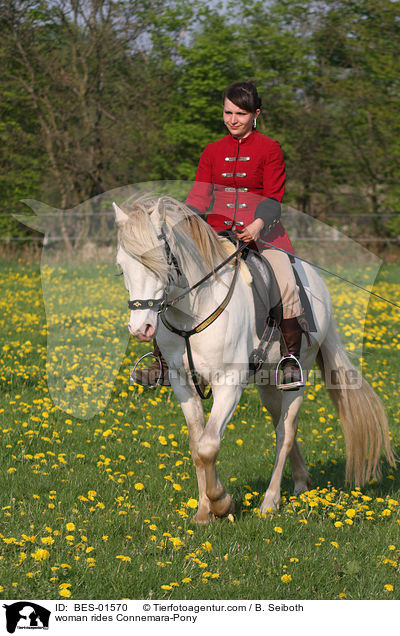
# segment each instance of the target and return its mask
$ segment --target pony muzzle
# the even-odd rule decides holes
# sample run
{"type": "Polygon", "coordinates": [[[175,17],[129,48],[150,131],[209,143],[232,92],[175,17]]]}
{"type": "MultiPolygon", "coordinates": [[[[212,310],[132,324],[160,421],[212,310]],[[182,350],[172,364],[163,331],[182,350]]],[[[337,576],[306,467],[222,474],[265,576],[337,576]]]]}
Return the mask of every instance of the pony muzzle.
{"type": "Polygon", "coordinates": [[[146,323],[141,327],[137,329],[134,329],[130,322],[128,325],[128,329],[132,336],[133,336],[140,342],[147,342],[152,340],[155,334],[155,329],[153,325],[149,323],[146,323]]]}

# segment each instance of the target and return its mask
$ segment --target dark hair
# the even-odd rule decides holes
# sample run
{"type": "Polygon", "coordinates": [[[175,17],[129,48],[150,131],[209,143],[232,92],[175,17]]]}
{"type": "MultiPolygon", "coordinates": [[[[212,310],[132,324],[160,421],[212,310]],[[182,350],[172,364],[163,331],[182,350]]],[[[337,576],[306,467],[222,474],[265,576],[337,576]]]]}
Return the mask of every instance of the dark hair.
{"type": "Polygon", "coordinates": [[[228,99],[237,106],[247,112],[253,113],[257,110],[261,108],[261,101],[256,88],[251,82],[235,82],[228,86],[223,95],[223,99],[227,98],[228,99]]]}

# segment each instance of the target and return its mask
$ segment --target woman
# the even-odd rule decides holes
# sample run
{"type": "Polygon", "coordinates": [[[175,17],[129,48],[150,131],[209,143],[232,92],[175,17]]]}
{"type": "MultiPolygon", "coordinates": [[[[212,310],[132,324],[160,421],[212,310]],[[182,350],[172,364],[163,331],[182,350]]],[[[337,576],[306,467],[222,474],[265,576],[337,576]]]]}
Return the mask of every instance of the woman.
{"type": "MultiPolygon", "coordinates": [[[[230,134],[215,142],[207,145],[200,158],[194,185],[187,198],[186,204],[202,216],[208,212],[207,221],[217,232],[229,230],[234,231],[243,242],[254,243],[273,267],[282,298],[283,317],[280,327],[282,335],[281,350],[284,359],[281,364],[282,377],[280,388],[290,390],[303,386],[301,369],[299,360],[302,332],[298,319],[302,312],[295,279],[289,257],[285,252],[293,253],[293,248],[289,238],[280,221],[281,209],[286,174],[283,156],[279,143],[256,131],[256,121],[261,111],[261,101],[254,85],[247,82],[235,82],[228,87],[224,95],[223,120],[230,134]],[[212,210],[208,208],[214,198],[212,210]],[[274,249],[271,245],[284,250],[274,249]]],[[[137,372],[137,381],[149,386],[151,373],[160,368],[156,365],[145,371],[137,372]]],[[[166,364],[162,359],[163,371],[161,383],[168,383],[166,364]]],[[[157,347],[155,354],[160,355],[157,347]]]]}

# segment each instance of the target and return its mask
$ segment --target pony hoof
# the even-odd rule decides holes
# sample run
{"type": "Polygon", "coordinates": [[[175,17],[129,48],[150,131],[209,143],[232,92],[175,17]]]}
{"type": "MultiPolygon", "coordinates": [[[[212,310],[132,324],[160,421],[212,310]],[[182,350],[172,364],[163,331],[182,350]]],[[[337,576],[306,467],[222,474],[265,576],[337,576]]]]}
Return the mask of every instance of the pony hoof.
{"type": "Polygon", "coordinates": [[[272,501],[268,502],[263,502],[263,503],[260,508],[260,513],[264,515],[271,514],[271,515],[275,513],[279,510],[279,504],[280,503],[276,504],[272,501]]]}
{"type": "Polygon", "coordinates": [[[313,485],[311,480],[307,480],[305,483],[295,486],[293,493],[295,497],[296,496],[312,489],[313,485]]]}
{"type": "Polygon", "coordinates": [[[211,511],[215,516],[219,518],[223,518],[229,515],[234,513],[235,508],[234,503],[228,493],[226,493],[222,498],[211,503],[211,511]]]}
{"type": "Polygon", "coordinates": [[[191,522],[197,525],[206,525],[210,523],[215,520],[215,517],[210,511],[206,510],[199,510],[193,517],[191,522]]]}
{"type": "Polygon", "coordinates": [[[235,505],[233,501],[231,501],[231,503],[230,507],[226,513],[225,513],[224,517],[220,517],[221,519],[225,519],[229,518],[232,522],[235,514],[235,505]]]}

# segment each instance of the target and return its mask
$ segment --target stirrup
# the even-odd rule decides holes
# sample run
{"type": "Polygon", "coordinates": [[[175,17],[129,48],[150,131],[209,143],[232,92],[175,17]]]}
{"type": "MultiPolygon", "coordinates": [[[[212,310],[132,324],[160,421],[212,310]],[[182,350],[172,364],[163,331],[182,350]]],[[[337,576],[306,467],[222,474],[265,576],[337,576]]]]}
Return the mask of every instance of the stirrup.
{"type": "Polygon", "coordinates": [[[292,354],[288,354],[290,355],[283,356],[278,363],[276,370],[275,378],[276,382],[276,388],[280,390],[296,390],[301,387],[305,386],[304,379],[303,370],[299,360],[292,354]],[[282,364],[287,360],[294,360],[300,372],[300,380],[284,384],[285,383],[279,383],[279,373],[281,370],[282,364]]]}
{"type": "Polygon", "coordinates": [[[140,357],[136,362],[131,372],[130,377],[130,383],[136,383],[147,388],[154,388],[158,386],[162,377],[162,371],[163,373],[161,358],[155,355],[154,351],[148,352],[140,357]],[[142,360],[149,356],[154,357],[157,361],[159,365],[159,375],[155,384],[147,384],[145,385],[137,381],[134,376],[136,369],[138,365],[142,360]]]}

